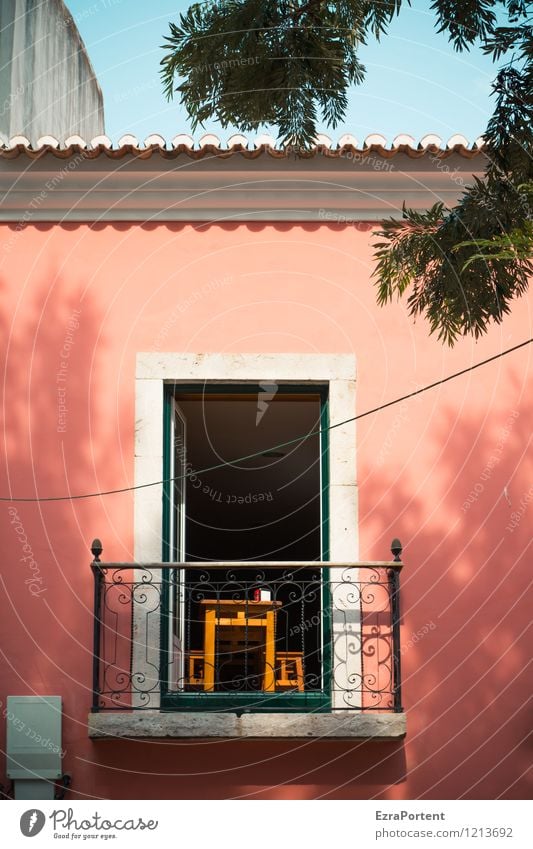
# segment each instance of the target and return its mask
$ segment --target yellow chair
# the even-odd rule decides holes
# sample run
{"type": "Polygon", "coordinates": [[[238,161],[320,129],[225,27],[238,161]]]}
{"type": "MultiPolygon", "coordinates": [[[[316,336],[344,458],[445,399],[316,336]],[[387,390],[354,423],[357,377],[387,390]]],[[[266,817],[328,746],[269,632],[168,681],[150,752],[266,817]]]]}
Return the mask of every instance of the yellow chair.
{"type": "Polygon", "coordinates": [[[262,600],[256,601],[216,599],[202,599],[199,604],[205,609],[204,644],[204,672],[203,685],[205,691],[215,691],[215,669],[217,661],[217,648],[224,644],[227,652],[234,646],[239,653],[254,648],[260,652],[262,661],[263,692],[275,691],[275,677],[273,673],[275,666],[275,632],[276,612],[282,602],[275,600],[262,600]]]}
{"type": "MultiPolygon", "coordinates": [[[[276,690],[285,689],[296,689],[300,692],[304,692],[303,654],[298,652],[277,652],[276,657],[276,664],[275,668],[276,674],[275,684],[276,690]]],[[[205,679],[205,660],[203,650],[188,652],[188,675],[187,684],[203,687],[205,679]]],[[[252,651],[258,647],[248,647],[252,651]]],[[[232,649],[236,650],[237,646],[233,644],[232,649]]],[[[240,650],[246,650],[243,645],[240,650]]]]}
{"type": "Polygon", "coordinates": [[[297,688],[299,692],[304,692],[303,654],[299,652],[277,652],[276,657],[276,689],[292,689],[297,688]]]}

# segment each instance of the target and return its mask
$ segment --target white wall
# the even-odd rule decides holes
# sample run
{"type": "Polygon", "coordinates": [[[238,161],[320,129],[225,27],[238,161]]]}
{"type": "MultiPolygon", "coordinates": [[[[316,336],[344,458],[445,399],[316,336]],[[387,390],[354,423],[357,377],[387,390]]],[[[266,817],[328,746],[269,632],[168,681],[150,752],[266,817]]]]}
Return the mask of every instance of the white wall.
{"type": "Polygon", "coordinates": [[[82,40],[69,12],[62,0],[0,0],[0,140],[5,143],[13,135],[25,135],[34,145],[43,135],[53,135],[61,141],[75,133],[88,140],[104,132],[103,97],[82,40]]]}

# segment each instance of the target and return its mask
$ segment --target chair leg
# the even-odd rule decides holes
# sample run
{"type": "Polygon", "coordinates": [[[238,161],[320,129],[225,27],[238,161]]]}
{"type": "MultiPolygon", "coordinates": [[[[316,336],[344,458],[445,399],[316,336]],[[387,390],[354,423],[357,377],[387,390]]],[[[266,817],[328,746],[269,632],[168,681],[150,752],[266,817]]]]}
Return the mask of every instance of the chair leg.
{"type": "Polygon", "coordinates": [[[299,658],[295,658],[296,676],[297,684],[299,692],[304,692],[304,683],[303,666],[302,657],[297,657],[299,658]]]}

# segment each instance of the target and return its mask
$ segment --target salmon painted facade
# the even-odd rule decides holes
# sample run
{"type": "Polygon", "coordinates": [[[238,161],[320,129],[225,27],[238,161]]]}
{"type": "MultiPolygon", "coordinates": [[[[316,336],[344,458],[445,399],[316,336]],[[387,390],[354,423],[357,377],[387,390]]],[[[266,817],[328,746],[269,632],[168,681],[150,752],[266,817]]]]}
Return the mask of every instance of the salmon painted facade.
{"type": "Polygon", "coordinates": [[[20,139],[0,151],[3,201],[0,216],[3,455],[0,492],[3,551],[1,637],[2,781],[6,795],[33,778],[49,787],[66,772],[71,775],[67,798],[350,798],[523,798],[532,791],[527,779],[529,574],[533,504],[531,347],[525,347],[419,394],[413,393],[532,337],[532,298],[517,299],[512,313],[480,340],[463,339],[450,350],[408,316],[405,303],[377,306],[372,245],[381,218],[400,215],[402,203],[422,210],[440,198],[449,204],[484,166],[484,152],[456,137],[447,146],[400,137],[391,148],[374,136],[361,149],[349,138],[335,149],[325,140],[306,157],[236,138],[227,149],[208,136],[197,149],[183,136],[167,146],[154,136],[143,147],[127,136],[116,149],[102,136],[87,146],[79,139],[30,149],[20,139]],[[59,740],[47,736],[21,697],[60,697],[59,740]],[[35,743],[36,760],[25,762],[19,738],[35,743]]]}

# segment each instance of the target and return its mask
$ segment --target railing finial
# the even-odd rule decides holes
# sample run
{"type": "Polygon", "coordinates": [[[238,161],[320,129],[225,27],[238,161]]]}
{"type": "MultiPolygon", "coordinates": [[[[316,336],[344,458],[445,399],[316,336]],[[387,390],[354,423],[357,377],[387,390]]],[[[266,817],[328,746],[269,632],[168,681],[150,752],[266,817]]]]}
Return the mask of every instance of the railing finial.
{"type": "Polygon", "coordinates": [[[91,544],[91,553],[93,554],[94,562],[100,562],[100,556],[103,551],[103,547],[101,541],[96,537],[91,544]]]}
{"type": "Polygon", "coordinates": [[[393,554],[393,558],[394,562],[401,562],[401,556],[403,548],[401,543],[398,538],[393,538],[391,545],[391,553],[393,554]]]}

